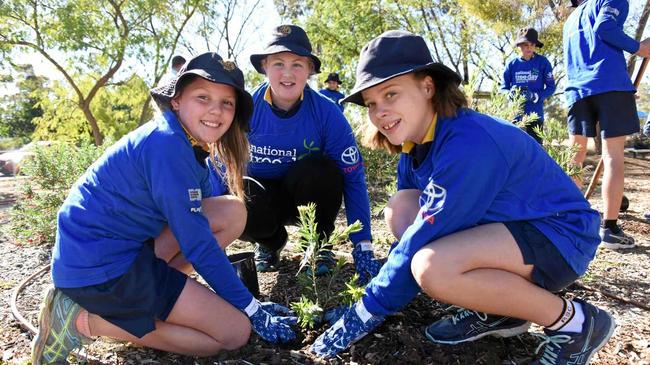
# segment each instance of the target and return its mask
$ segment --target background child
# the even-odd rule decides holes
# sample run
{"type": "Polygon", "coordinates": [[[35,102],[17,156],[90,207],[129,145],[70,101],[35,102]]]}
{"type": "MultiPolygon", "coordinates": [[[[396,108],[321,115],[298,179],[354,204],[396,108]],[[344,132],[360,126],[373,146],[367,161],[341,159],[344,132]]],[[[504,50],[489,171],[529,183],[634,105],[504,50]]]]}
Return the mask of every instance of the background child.
{"type": "Polygon", "coordinates": [[[52,258],[52,274],[54,285],[47,293],[39,319],[39,332],[33,343],[32,364],[64,363],[70,351],[90,341],[92,336],[106,336],[162,350],[191,355],[212,355],[222,349],[235,349],[247,343],[251,328],[267,340],[274,342],[288,341],[295,336],[290,326],[296,318],[276,316],[278,312],[287,313],[287,309],[271,303],[259,303],[240,281],[223,251],[242,231],[245,219],[241,178],[248,152],[245,132],[252,109],[252,98],[244,89],[243,73],[233,64],[214,53],[205,53],[190,60],[173,81],[150,92],[164,112],[162,117],[148,123],[130,133],[108,149],[75,184],[59,212],[57,235],[52,258]],[[212,194],[205,159],[209,154],[223,162],[229,178],[225,181],[235,196],[202,199],[212,194]],[[179,270],[189,271],[192,266],[215,291],[205,287],[179,270]],[[209,210],[210,222],[202,212],[203,207],[209,210]]]}
{"type": "Polygon", "coordinates": [[[325,88],[321,89],[319,92],[327,97],[339,106],[342,112],[344,111],[344,105],[340,101],[346,96],[338,90],[342,82],[339,77],[338,73],[329,73],[327,78],[325,81],[325,88]]]}
{"type": "Polygon", "coordinates": [[[570,179],[539,145],[510,123],[466,109],[467,101],[458,87],[460,77],[444,65],[434,62],[423,38],[404,31],[389,31],[369,42],[362,50],[357,70],[357,85],[345,100],[367,107],[373,127],[369,134],[375,145],[402,152],[398,167],[398,191],[391,199],[386,211],[386,221],[399,241],[378,274],[367,286],[363,299],[347,310],[339,320],[315,341],[311,349],[321,356],[333,356],[381,324],[386,316],[403,308],[422,290],[434,299],[464,308],[456,314],[433,323],[424,333],[435,343],[454,344],[474,340],[487,335],[510,336],[525,332],[532,321],[544,327],[544,346],[539,361],[544,364],[584,364],[612,335],[616,323],[609,314],[579,299],[569,301],[553,294],[570,284],[586,271],[599,243],[598,230],[599,217],[570,179]]]}

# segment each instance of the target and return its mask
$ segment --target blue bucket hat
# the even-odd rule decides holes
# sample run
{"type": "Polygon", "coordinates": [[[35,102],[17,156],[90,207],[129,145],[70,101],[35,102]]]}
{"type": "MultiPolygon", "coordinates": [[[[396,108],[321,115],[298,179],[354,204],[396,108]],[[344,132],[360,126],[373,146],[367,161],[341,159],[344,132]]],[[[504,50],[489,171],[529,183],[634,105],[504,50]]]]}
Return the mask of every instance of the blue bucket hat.
{"type": "Polygon", "coordinates": [[[543,48],[544,44],[538,40],[538,32],[533,28],[521,28],[518,33],[518,37],[515,41],[515,45],[519,46],[517,45],[527,42],[534,44],[539,48],[543,48]]]}
{"type": "Polygon", "coordinates": [[[171,101],[176,94],[176,87],[181,81],[192,75],[198,76],[212,82],[232,86],[235,90],[237,95],[236,110],[236,117],[246,130],[253,110],[253,102],[252,97],[245,89],[244,77],[242,72],[233,61],[227,60],[223,60],[217,53],[211,52],[207,52],[190,59],[179,71],[177,77],[171,80],[168,84],[157,87],[150,90],[151,96],[161,109],[171,109],[171,101]]]}
{"type": "Polygon", "coordinates": [[[261,74],[265,74],[261,64],[263,59],[269,55],[284,52],[289,52],[297,55],[311,58],[314,64],[315,73],[320,73],[321,60],[312,53],[312,47],[308,37],[304,30],[300,27],[295,25],[281,25],[276,27],[271,39],[262,53],[250,55],[250,60],[255,69],[261,74]]]}
{"type": "Polygon", "coordinates": [[[356,72],[356,82],[349,96],[343,99],[342,102],[351,102],[365,107],[361,92],[395,77],[418,71],[429,70],[437,88],[444,87],[449,85],[458,86],[462,80],[458,74],[448,67],[440,63],[433,61],[429,50],[423,38],[407,31],[399,30],[392,30],[383,33],[366,44],[361,51],[356,72]]]}

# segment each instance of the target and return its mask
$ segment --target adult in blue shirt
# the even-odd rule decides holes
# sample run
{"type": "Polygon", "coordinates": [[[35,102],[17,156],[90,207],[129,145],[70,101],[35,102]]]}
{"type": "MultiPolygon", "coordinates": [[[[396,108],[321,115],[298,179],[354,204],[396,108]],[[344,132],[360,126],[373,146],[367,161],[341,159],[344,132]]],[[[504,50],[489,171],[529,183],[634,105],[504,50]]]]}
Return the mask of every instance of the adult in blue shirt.
{"type": "Polygon", "coordinates": [[[202,356],[213,355],[223,349],[235,349],[247,344],[251,329],[270,342],[286,342],[296,337],[290,326],[296,317],[283,317],[288,310],[273,303],[259,303],[238,278],[223,249],[242,232],[245,219],[242,177],[247,158],[245,131],[252,111],[252,97],[245,91],[243,74],[232,61],[225,61],[215,53],[205,53],[189,60],[176,79],[151,91],[151,95],[163,111],[163,115],[126,135],[112,146],[78,179],[58,212],[56,240],[52,256],[52,277],[55,288],[48,289],[39,319],[39,330],[32,347],[32,364],[64,364],[70,351],[92,341],[92,336],[105,336],[165,351],[202,356]],[[227,184],[235,196],[212,197],[205,157],[222,160],[228,175],[227,184]],[[212,291],[186,275],[193,267],[212,288],[212,291]]]}
{"type": "Polygon", "coordinates": [[[320,90],[319,92],[327,97],[331,100],[338,105],[341,110],[344,111],[344,105],[340,101],[346,96],[338,90],[342,82],[339,77],[339,73],[329,73],[327,78],[325,81],[326,87],[320,90]]]}
{"type": "MultiPolygon", "coordinates": [[[[574,158],[574,163],[581,167],[586,157],[587,138],[596,136],[597,124],[599,124],[602,138],[602,156],[604,167],[602,184],[603,208],[603,220],[601,224],[600,234],[603,246],[612,249],[627,249],[635,246],[634,238],[624,233],[617,221],[624,190],[624,148],[627,135],[638,132],[640,127],[635,100],[635,89],[626,70],[624,51],[644,57],[650,57],[650,39],[639,42],[624,33],[623,28],[629,9],[629,2],[625,0],[590,0],[586,1],[572,0],[572,4],[577,6],[564,24],[563,33],[564,63],[567,74],[565,93],[568,109],[568,123],[569,139],[571,143],[578,146],[579,150],[574,158]]],[[[578,178],[576,182],[580,188],[583,182],[578,178]]]]}
{"type": "Polygon", "coordinates": [[[515,43],[522,55],[509,61],[506,66],[503,75],[502,90],[511,92],[517,89],[524,96],[525,100],[523,113],[527,115],[534,112],[539,118],[525,126],[526,132],[534,138],[538,143],[542,143],[540,136],[535,132],[535,127],[542,128],[544,121],[544,101],[555,92],[556,86],[553,74],[553,69],[547,58],[536,53],[536,48],[543,48],[543,43],[538,40],[538,32],[532,28],[522,28],[515,43]]]}
{"type": "Polygon", "coordinates": [[[385,211],[387,223],[399,241],[390,253],[386,263],[366,287],[363,298],[351,306],[310,348],[319,355],[330,357],[345,349],[381,324],[386,316],[402,309],[422,291],[436,300],[461,307],[456,314],[436,321],[425,330],[426,337],[435,343],[454,344],[476,340],[486,335],[513,336],[527,331],[531,321],[545,327],[543,348],[534,364],[586,364],[594,353],[607,342],[615,328],[614,319],[606,312],[580,299],[569,300],[553,294],[569,285],[585,272],[598,246],[598,213],[591,208],[573,182],[537,143],[511,123],[467,109],[467,101],[459,86],[461,79],[453,70],[433,60],[423,38],[404,31],[389,31],[365,44],[358,61],[356,84],[347,100],[368,108],[368,115],[374,129],[369,136],[375,144],[401,154],[397,171],[398,191],[391,198],[385,211]]]}
{"type": "MultiPolygon", "coordinates": [[[[308,77],[320,72],[320,60],[313,54],[309,39],[303,29],[294,25],[282,25],[276,27],[265,49],[261,53],[250,55],[251,63],[259,73],[266,75],[267,79],[253,91],[254,110],[248,135],[250,146],[250,160],[245,185],[247,192],[247,222],[242,238],[256,243],[256,266],[259,271],[277,270],[280,254],[289,239],[285,225],[297,222],[298,216],[297,206],[312,202],[316,204],[317,230],[321,237],[330,235],[333,231],[336,217],[344,198],[348,224],[359,220],[363,226],[362,230],[349,235],[354,247],[352,253],[361,282],[365,282],[379,270],[380,263],[375,260],[371,245],[370,210],[363,161],[351,127],[338,107],[324,96],[307,85],[308,77]]],[[[316,275],[327,273],[335,263],[331,251],[329,256],[323,255],[317,269],[316,275]]],[[[212,173],[215,183],[218,176],[212,173]]]]}

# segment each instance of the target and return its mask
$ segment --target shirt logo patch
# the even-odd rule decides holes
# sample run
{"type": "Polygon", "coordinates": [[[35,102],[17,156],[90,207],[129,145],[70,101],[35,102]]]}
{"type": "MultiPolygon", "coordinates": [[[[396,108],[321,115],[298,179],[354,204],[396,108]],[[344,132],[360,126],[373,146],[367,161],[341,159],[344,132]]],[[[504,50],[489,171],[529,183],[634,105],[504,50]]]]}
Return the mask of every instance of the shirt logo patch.
{"type": "Polygon", "coordinates": [[[341,155],[341,161],[348,165],[352,165],[357,163],[360,159],[360,155],[358,150],[356,146],[351,146],[347,148],[346,148],[341,155]]]}
{"type": "Polygon", "coordinates": [[[200,189],[188,189],[189,200],[192,201],[201,201],[202,199],[202,194],[200,189]]]}
{"type": "Polygon", "coordinates": [[[420,195],[419,199],[420,209],[419,214],[423,220],[427,221],[429,224],[433,224],[435,220],[435,216],[441,211],[443,210],[446,199],[446,189],[430,180],[428,184],[420,195]]]}

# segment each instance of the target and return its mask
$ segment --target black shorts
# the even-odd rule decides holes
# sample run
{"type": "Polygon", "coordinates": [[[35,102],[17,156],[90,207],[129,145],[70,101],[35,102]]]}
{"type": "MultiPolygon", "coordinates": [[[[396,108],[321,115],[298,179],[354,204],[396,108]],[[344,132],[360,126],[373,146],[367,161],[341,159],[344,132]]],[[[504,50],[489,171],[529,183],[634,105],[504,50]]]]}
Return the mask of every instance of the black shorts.
{"type": "Polygon", "coordinates": [[[156,257],[151,245],[146,243],[127,272],[121,276],[103,283],[79,288],[58,288],[65,294],[90,313],[95,314],[135,336],[140,338],[155,329],[155,320],[165,321],[174,306],[184,287],[187,279],[186,275],[171,267],[163,260],[156,257]]]}
{"type": "Polygon", "coordinates": [[[640,128],[640,123],[638,117],[634,92],[626,92],[614,91],[601,94],[589,96],[574,103],[571,107],[568,113],[568,130],[570,135],[580,135],[588,137],[596,137],[596,125],[600,122],[601,138],[609,138],[630,135],[639,132],[640,128]]]}
{"type": "Polygon", "coordinates": [[[557,292],[565,288],[577,280],[579,277],[568,264],[556,247],[548,238],[535,227],[527,221],[516,221],[503,223],[511,233],[520,248],[525,264],[534,266],[532,274],[533,283],[551,292],[557,292]]]}

